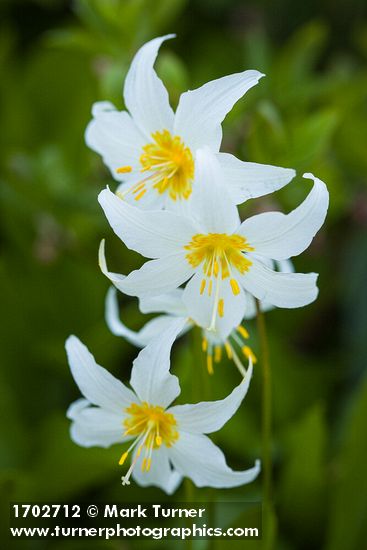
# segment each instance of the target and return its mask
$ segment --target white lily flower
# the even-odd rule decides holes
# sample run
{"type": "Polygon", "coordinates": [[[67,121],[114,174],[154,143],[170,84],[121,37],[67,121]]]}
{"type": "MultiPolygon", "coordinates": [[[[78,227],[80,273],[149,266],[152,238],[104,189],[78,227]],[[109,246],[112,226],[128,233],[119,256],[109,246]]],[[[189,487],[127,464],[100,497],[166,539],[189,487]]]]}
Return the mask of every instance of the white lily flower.
{"type": "Polygon", "coordinates": [[[183,298],[190,316],[199,326],[225,333],[241,323],[246,307],[246,291],[261,301],[265,301],[277,307],[294,308],[303,306],[315,300],[319,291],[316,286],[317,274],[279,273],[266,266],[268,259],[281,261],[297,255],[307,248],[324,221],[328,206],[328,192],[324,183],[310,173],[303,176],[314,180],[313,188],[301,205],[287,215],[279,212],[268,212],[250,217],[241,223],[237,208],[222,192],[218,180],[222,177],[218,161],[209,150],[199,150],[197,165],[201,185],[196,188],[191,219],[168,211],[142,211],[122,201],[107,189],[100,193],[99,201],[113,230],[128,247],[151,259],[126,277],[108,271],[104,257],[103,242],[100,252],[100,263],[102,270],[119,290],[128,295],[143,297],[167,293],[189,280],[184,290],[183,298]]]}
{"type": "MultiPolygon", "coordinates": [[[[139,302],[140,310],[144,313],[162,313],[155,318],[149,321],[138,331],[134,331],[128,328],[120,319],[116,289],[112,286],[106,295],[105,314],[107,325],[113,334],[124,338],[134,345],[141,348],[145,346],[153,339],[157,337],[179,317],[186,321],[179,336],[194,328],[197,324],[189,317],[186,306],[182,299],[183,289],[176,289],[167,294],[151,298],[141,298],[139,302]]],[[[246,357],[248,361],[257,362],[256,356],[246,341],[249,337],[247,329],[241,324],[232,330],[230,334],[225,335],[217,331],[209,331],[201,326],[202,334],[202,350],[206,355],[206,365],[209,374],[214,374],[213,363],[220,363],[224,348],[229,359],[233,360],[241,375],[245,377],[246,369],[241,360],[241,354],[246,357]]]]}
{"type": "MultiPolygon", "coordinates": [[[[153,338],[157,337],[179,317],[187,320],[179,336],[180,336],[198,325],[191,319],[183,298],[183,289],[179,288],[162,295],[151,297],[139,298],[139,308],[142,313],[159,313],[160,315],[150,320],[138,331],[131,330],[120,319],[116,287],[111,286],[107,293],[105,303],[105,319],[110,330],[114,335],[122,337],[134,345],[141,348],[145,347],[153,338]]],[[[214,374],[213,363],[220,363],[224,351],[235,364],[242,376],[246,374],[246,369],[242,362],[241,355],[256,364],[257,360],[252,348],[248,345],[249,333],[243,322],[229,332],[213,331],[209,331],[204,327],[200,327],[202,332],[202,349],[206,356],[207,373],[214,374]]],[[[246,305],[244,313],[244,320],[249,320],[256,316],[256,306],[254,297],[245,291],[246,305]]],[[[294,267],[289,259],[282,262],[276,262],[279,271],[292,272],[294,267]]],[[[274,309],[270,303],[260,302],[260,309],[264,312],[274,309]]]]}
{"type": "Polygon", "coordinates": [[[123,485],[129,484],[131,475],[141,486],[157,486],[170,494],[174,492],[184,476],[191,478],[198,487],[209,486],[220,488],[237,486],[254,481],[260,470],[259,460],[247,471],[233,471],[226,463],[223,453],[205,434],[217,431],[233,416],[247,393],[252,372],[251,364],[243,381],[223,400],[186,405],[169,406],[180,393],[178,378],[169,372],[171,347],[184,324],[184,320],[176,319],[175,323],[139,353],[133,364],[129,388],[96,363],[88,349],[74,336],[67,338],[66,349],[72,374],[84,398],[77,401],[70,406],[67,415],[72,421],[71,436],[74,442],[85,447],[97,446],[108,447],[116,443],[122,444],[129,441],[131,445],[122,454],[118,464],[123,465],[131,453],[131,464],[122,480],[123,485]]]}
{"type": "Polygon", "coordinates": [[[189,203],[195,178],[196,151],[206,145],[217,155],[225,174],[226,189],[235,203],[239,204],[250,198],[268,194],[282,187],[291,181],[295,174],[295,170],[241,161],[229,154],[219,153],[222,137],[221,123],[236,102],[251,88],[256,85],[263,74],[253,69],[226,76],[207,83],[197,89],[182,94],[175,114],[170,106],[167,91],[153,68],[161,43],[175,36],[171,34],[151,40],[140,49],[133,60],[124,84],[124,98],[127,111],[119,111],[109,102],[97,102],[92,109],[93,118],[87,127],[85,139],[89,147],[100,154],[116,180],[122,182],[117,193],[126,200],[147,208],[185,209],[189,203]]]}

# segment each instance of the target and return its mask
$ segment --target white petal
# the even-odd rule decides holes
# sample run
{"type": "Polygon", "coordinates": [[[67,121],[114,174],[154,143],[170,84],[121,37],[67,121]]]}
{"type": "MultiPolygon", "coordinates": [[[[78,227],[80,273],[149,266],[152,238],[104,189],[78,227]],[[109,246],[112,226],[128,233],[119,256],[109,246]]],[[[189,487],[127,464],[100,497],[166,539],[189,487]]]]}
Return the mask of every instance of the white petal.
{"type": "Polygon", "coordinates": [[[233,106],[250,88],[257,84],[259,80],[263,75],[254,69],[240,73],[229,75],[207,83],[195,90],[186,92],[181,95],[177,109],[174,124],[175,134],[179,135],[188,146],[194,150],[208,144],[214,151],[218,151],[221,143],[222,135],[221,123],[233,106]]]}
{"type": "Polygon", "coordinates": [[[158,196],[163,198],[163,209],[170,211],[186,218],[191,218],[192,193],[188,199],[183,199],[179,198],[173,201],[168,192],[158,196]]]}
{"type": "Polygon", "coordinates": [[[223,184],[223,177],[219,163],[215,155],[209,148],[206,147],[197,151],[195,174],[195,178],[190,209],[191,213],[201,225],[206,232],[223,233],[231,233],[240,226],[240,220],[237,208],[231,199],[223,184]]]}
{"type": "Polygon", "coordinates": [[[218,279],[214,279],[211,295],[208,294],[208,282],[202,295],[200,294],[201,286],[204,275],[200,269],[188,283],[184,290],[183,300],[186,306],[188,316],[194,320],[198,325],[204,328],[208,328],[211,324],[216,292],[216,282],[218,281],[220,288],[218,299],[222,299],[224,304],[224,314],[221,318],[217,312],[216,317],[215,329],[225,341],[232,330],[240,323],[244,316],[246,305],[246,300],[242,288],[237,296],[232,293],[228,277],[223,280],[219,277],[218,279]]]}
{"type": "Polygon", "coordinates": [[[129,439],[123,436],[123,415],[96,407],[91,407],[87,400],[79,400],[70,406],[66,416],[72,420],[72,424],[70,430],[72,440],[79,445],[86,447],[98,446],[103,447],[108,447],[115,443],[124,441],[129,439]]]}
{"type": "Polygon", "coordinates": [[[164,41],[175,36],[171,34],[166,36],[158,37],[143,45],[134,57],[125,81],[124,90],[124,98],[126,106],[140,130],[145,133],[148,138],[150,138],[151,133],[165,129],[172,131],[174,115],[169,103],[168,94],[166,89],[154,70],[153,66],[157,56],[159,48],[164,41]]]}
{"type": "Polygon", "coordinates": [[[187,317],[186,309],[182,300],[183,294],[183,288],[177,288],[168,293],[167,293],[152,297],[148,296],[142,297],[139,301],[139,308],[142,313],[152,313],[163,312],[180,317],[187,317]]]}
{"type": "Polygon", "coordinates": [[[249,270],[238,279],[245,289],[261,301],[265,301],[278,307],[293,308],[304,306],[314,301],[317,297],[318,293],[318,289],[316,285],[317,278],[317,274],[313,273],[304,274],[302,273],[283,273],[275,272],[251,257],[252,264],[249,270]]]}
{"type": "Polygon", "coordinates": [[[99,265],[102,272],[114,285],[118,289],[125,294],[133,296],[146,297],[153,295],[160,295],[168,290],[177,288],[191,276],[193,272],[193,268],[187,262],[185,252],[175,255],[171,255],[165,258],[150,261],[143,265],[141,269],[131,272],[128,277],[122,274],[115,273],[108,270],[105,257],[105,241],[102,239],[99,249],[99,265]]]}
{"type": "Polygon", "coordinates": [[[114,287],[110,287],[107,293],[105,303],[105,317],[106,323],[108,327],[113,334],[117,336],[121,336],[126,339],[133,344],[139,347],[143,347],[147,342],[141,342],[139,337],[139,333],[130,329],[123,324],[120,318],[119,313],[119,308],[116,289],[114,287]]]}
{"type": "Polygon", "coordinates": [[[89,407],[91,404],[87,399],[83,398],[79,398],[71,404],[67,410],[66,414],[67,418],[73,420],[76,418],[80,411],[81,411],[87,407],[89,407]]]}
{"type": "Polygon", "coordinates": [[[132,391],[118,380],[105,369],[97,364],[93,356],[86,347],[76,336],[70,336],[66,342],[66,349],[70,367],[74,379],[83,395],[92,403],[110,411],[122,412],[124,408],[128,407],[131,402],[136,400],[135,396],[132,391]]]}
{"type": "Polygon", "coordinates": [[[279,260],[286,259],[299,254],[308,247],[313,238],[324,222],[328,208],[329,196],[326,186],[322,181],[312,176],[315,182],[311,191],[301,205],[287,215],[277,212],[267,212],[249,218],[242,223],[238,233],[246,238],[255,249],[256,253],[270,258],[279,260]]]}
{"type": "Polygon", "coordinates": [[[106,188],[99,195],[98,199],[112,228],[116,234],[125,244],[129,248],[138,252],[147,258],[155,258],[177,252],[188,242],[196,230],[194,225],[187,219],[167,211],[144,211],[127,203],[106,188]]]}
{"type": "Polygon", "coordinates": [[[123,337],[137,347],[144,347],[155,337],[159,335],[172,325],[172,323],[177,317],[169,315],[162,315],[150,320],[144,325],[140,331],[134,331],[125,326],[120,319],[119,312],[116,289],[112,286],[107,293],[105,310],[106,324],[114,335],[123,337]]]}
{"type": "Polygon", "coordinates": [[[228,192],[232,200],[236,204],[240,204],[249,199],[259,197],[273,192],[281,188],[290,182],[295,176],[295,170],[275,166],[241,161],[231,154],[219,152],[216,157],[220,163],[228,192]]]}
{"type": "Polygon", "coordinates": [[[141,401],[145,401],[151,404],[166,407],[179,395],[180,389],[177,377],[170,374],[169,370],[170,366],[170,356],[172,345],[185,324],[185,319],[177,318],[166,331],[153,340],[142,350],[134,361],[132,370],[130,383],[136,393],[141,401]]]}
{"type": "Polygon", "coordinates": [[[100,244],[98,255],[98,260],[99,266],[103,274],[122,292],[124,292],[123,287],[126,276],[122,274],[111,272],[108,269],[105,256],[105,240],[103,239],[100,244]]]}
{"type": "Polygon", "coordinates": [[[112,282],[123,292],[129,295],[142,297],[143,296],[150,296],[159,295],[165,292],[178,287],[188,279],[193,274],[193,269],[187,262],[185,253],[179,253],[155,260],[151,260],[147,262],[138,270],[133,271],[124,279],[117,284],[111,279],[112,282]]]}
{"type": "Polygon", "coordinates": [[[143,452],[140,456],[133,471],[132,478],[142,487],[153,486],[160,488],[168,494],[172,494],[178,487],[182,480],[182,476],[175,470],[171,467],[168,456],[167,448],[163,445],[161,447],[153,451],[151,466],[150,470],[142,472],[141,467],[143,459],[143,452]]]}
{"type": "Polygon", "coordinates": [[[134,175],[141,167],[139,161],[140,156],[142,152],[142,148],[146,143],[146,139],[136,126],[131,117],[126,111],[119,112],[111,103],[105,102],[101,102],[93,107],[93,111],[94,117],[87,127],[85,135],[85,140],[88,146],[102,156],[104,162],[109,168],[114,178],[119,181],[126,179],[127,174],[120,174],[116,172],[117,168],[124,166],[130,166],[134,175]]]}
{"type": "Polygon", "coordinates": [[[277,271],[285,273],[294,273],[295,271],[294,265],[290,259],[284,259],[286,260],[281,260],[275,261],[275,267],[277,271]]]}
{"type": "Polygon", "coordinates": [[[243,318],[246,319],[251,319],[255,317],[256,315],[256,306],[255,299],[250,293],[245,290],[244,289],[245,305],[244,310],[244,314],[243,318]]]}
{"type": "Polygon", "coordinates": [[[225,399],[216,401],[206,402],[201,402],[196,404],[178,405],[170,408],[168,411],[174,415],[178,424],[178,429],[186,432],[199,434],[200,433],[210,433],[218,430],[232,417],[239,407],[243,400],[248,390],[252,373],[252,365],[251,363],[243,380],[225,399]]]}
{"type": "MultiPolygon", "coordinates": [[[[160,315],[146,323],[140,332],[141,338],[148,343],[155,338],[160,335],[166,332],[176,321],[178,317],[170,315],[160,315]]],[[[178,337],[181,337],[190,327],[187,322],[183,325],[183,329],[179,332],[178,337]]]]}
{"type": "MultiPolygon", "coordinates": [[[[266,258],[259,257],[260,261],[269,267],[275,267],[277,272],[290,273],[294,273],[295,269],[291,260],[270,261],[266,258]]],[[[251,319],[255,317],[257,312],[256,307],[255,299],[248,291],[244,291],[246,298],[246,302],[244,319],[251,319]]],[[[274,309],[274,306],[268,302],[264,301],[260,301],[260,309],[263,313],[274,309]]]]}
{"type": "Polygon", "coordinates": [[[255,466],[245,471],[233,471],[226,463],[224,455],[220,449],[207,437],[203,435],[181,432],[178,440],[169,450],[169,455],[175,468],[184,476],[191,478],[197,487],[202,487],[207,486],[219,488],[226,488],[239,486],[251,482],[256,478],[260,471],[260,462],[256,461],[255,466]]]}

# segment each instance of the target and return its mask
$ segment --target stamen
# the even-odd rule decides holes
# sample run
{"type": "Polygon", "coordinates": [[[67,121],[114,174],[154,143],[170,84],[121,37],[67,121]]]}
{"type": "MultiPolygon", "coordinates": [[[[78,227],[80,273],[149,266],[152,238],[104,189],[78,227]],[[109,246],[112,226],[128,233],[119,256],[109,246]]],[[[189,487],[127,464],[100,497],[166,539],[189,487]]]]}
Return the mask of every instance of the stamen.
{"type": "Polygon", "coordinates": [[[223,317],[224,315],[224,299],[220,299],[218,303],[218,313],[220,317],[223,317]]]}
{"type": "Polygon", "coordinates": [[[215,277],[217,277],[219,272],[219,265],[217,260],[214,260],[214,273],[215,277]]]}
{"type": "Polygon", "coordinates": [[[236,366],[240,373],[243,377],[246,375],[246,370],[240,359],[235,351],[233,347],[231,347],[232,352],[233,356],[233,360],[236,366]]]}
{"type": "Polygon", "coordinates": [[[159,194],[168,193],[171,200],[186,199],[191,195],[192,189],[192,182],[194,178],[194,161],[190,149],[184,145],[179,136],[172,136],[168,130],[163,130],[152,134],[152,142],[143,147],[143,152],[140,157],[141,169],[141,173],[148,172],[152,173],[149,177],[152,186],[159,194]]]}
{"type": "Polygon", "coordinates": [[[241,325],[240,324],[237,328],[237,331],[246,339],[250,338],[249,337],[249,334],[247,330],[241,325]]]}
{"type": "Polygon", "coordinates": [[[212,355],[208,354],[207,357],[207,368],[208,372],[210,375],[214,374],[213,364],[213,360],[212,355]]]}
{"type": "Polygon", "coordinates": [[[125,173],[130,173],[132,171],[132,167],[130,166],[123,166],[116,169],[116,173],[120,174],[125,173]]]}
{"type": "Polygon", "coordinates": [[[229,360],[231,360],[233,356],[232,351],[231,345],[230,345],[228,341],[226,341],[224,345],[225,347],[226,352],[229,360]]]}
{"type": "Polygon", "coordinates": [[[222,354],[222,350],[221,346],[215,346],[214,350],[215,352],[214,356],[214,360],[217,364],[218,363],[221,361],[222,354]]]}
{"type": "Polygon", "coordinates": [[[123,465],[129,453],[128,451],[127,451],[123,453],[119,461],[119,465],[123,465]]]}
{"type": "Polygon", "coordinates": [[[208,289],[208,294],[210,297],[212,293],[212,289],[213,283],[212,279],[210,279],[208,289]]]}
{"type": "Polygon", "coordinates": [[[240,288],[236,279],[231,279],[230,282],[230,286],[231,284],[232,291],[234,295],[238,295],[240,292],[240,288]]]}
{"type": "Polygon", "coordinates": [[[132,425],[132,426],[125,430],[124,434],[125,436],[130,434],[132,432],[136,430],[136,428],[140,426],[141,424],[146,423],[146,419],[144,418],[137,422],[132,425]]]}
{"type": "Polygon", "coordinates": [[[208,342],[206,338],[204,337],[203,336],[202,343],[202,351],[205,352],[207,351],[208,347],[208,342]]]}
{"type": "Polygon", "coordinates": [[[168,448],[178,439],[179,434],[176,428],[176,421],[174,415],[166,412],[162,407],[150,405],[144,402],[139,404],[134,403],[124,410],[127,415],[123,423],[125,427],[124,435],[133,435],[135,439],[127,451],[124,452],[119,461],[119,465],[123,465],[127,457],[134,448],[137,447],[135,455],[126,475],[122,477],[122,484],[126,485],[130,483],[129,479],[133,471],[140,456],[144,452],[141,468],[143,472],[149,471],[151,467],[152,457],[153,451],[158,448],[164,443],[168,448]]]}
{"type": "Polygon", "coordinates": [[[145,460],[145,470],[147,473],[150,469],[151,465],[152,455],[154,444],[154,436],[152,433],[150,439],[147,444],[148,445],[145,460]]]}
{"type": "Polygon", "coordinates": [[[257,359],[251,348],[248,346],[243,346],[242,349],[242,353],[249,359],[251,358],[253,363],[255,364],[257,361],[257,359]]]}
{"type": "Polygon", "coordinates": [[[203,294],[205,289],[206,283],[206,279],[202,279],[201,283],[200,292],[201,296],[203,294]]]}
{"type": "Polygon", "coordinates": [[[136,197],[135,195],[135,200],[138,201],[144,196],[147,190],[145,189],[143,189],[136,197]]]}
{"type": "Polygon", "coordinates": [[[130,483],[129,479],[133,470],[134,469],[138,459],[139,458],[142,446],[138,448],[138,450],[136,455],[129,468],[128,471],[125,476],[122,476],[122,485],[129,485],[130,483]]]}
{"type": "Polygon", "coordinates": [[[135,186],[132,192],[134,194],[138,193],[139,191],[145,188],[145,182],[143,182],[139,183],[136,187],[135,186]]]}
{"type": "Polygon", "coordinates": [[[162,445],[162,437],[160,435],[159,423],[158,421],[156,428],[156,435],[155,442],[158,447],[162,445]]]}

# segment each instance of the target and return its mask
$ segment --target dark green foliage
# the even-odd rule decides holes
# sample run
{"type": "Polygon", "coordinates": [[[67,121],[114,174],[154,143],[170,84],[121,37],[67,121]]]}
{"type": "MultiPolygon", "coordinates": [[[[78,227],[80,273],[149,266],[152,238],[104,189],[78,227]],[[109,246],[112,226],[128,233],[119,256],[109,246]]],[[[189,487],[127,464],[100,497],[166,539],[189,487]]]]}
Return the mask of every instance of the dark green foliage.
{"type": "MultiPolygon", "coordinates": [[[[134,52],[148,39],[167,32],[176,32],[179,38],[164,45],[156,67],[168,88],[174,106],[181,92],[228,73],[255,67],[268,75],[237,104],[226,120],[223,148],[247,160],[294,167],[300,176],[280,192],[242,206],[242,214],[271,208],[292,209],[304,198],[311,185],[300,177],[307,170],[325,180],[331,193],[328,220],[308,251],[294,261],[298,271],[318,271],[320,295],[316,303],[299,311],[276,310],[267,314],[274,388],[274,425],[275,497],[279,549],[360,550],[367,539],[366,409],[367,309],[367,164],[366,144],[367,112],[366,28],[363,2],[277,2],[226,0],[99,0],[2,2],[0,106],[0,273],[1,307],[0,492],[4,498],[6,522],[8,500],[86,500],[92,496],[96,501],[167,499],[159,490],[120,486],[119,448],[85,450],[71,443],[64,411],[79,394],[67,366],[63,341],[73,332],[89,346],[100,363],[126,381],[136,349],[108,333],[103,320],[104,297],[109,285],[97,266],[98,242],[105,236],[111,268],[126,273],[141,264],[139,256],[128,251],[112,233],[97,202],[98,191],[114,182],[99,158],[85,146],[83,136],[93,101],[107,98],[123,109],[122,83],[134,52]]],[[[260,422],[261,368],[257,364],[250,393],[236,416],[215,437],[234,468],[247,468],[261,452],[260,422]]],[[[239,380],[234,366],[224,361],[209,379],[188,338],[174,345],[172,370],[180,376],[183,402],[224,396],[239,380]]],[[[260,498],[260,481],[243,488],[211,492],[208,498],[249,500],[260,498]]],[[[122,296],[122,314],[128,325],[138,329],[145,320],[132,300],[122,296]]],[[[86,543],[55,543],[54,549],[128,549],[115,541],[86,543]]],[[[259,353],[255,322],[247,323],[255,353],[259,353]]],[[[22,548],[47,549],[50,543],[22,543],[22,548]]],[[[130,544],[131,548],[164,546],[163,542],[130,544]]],[[[205,500],[208,492],[195,489],[195,498],[205,500]]],[[[233,547],[222,539],[216,549],[233,547]]],[[[171,500],[185,498],[183,488],[171,500]]],[[[260,548],[258,543],[246,543],[245,548],[260,548]]]]}

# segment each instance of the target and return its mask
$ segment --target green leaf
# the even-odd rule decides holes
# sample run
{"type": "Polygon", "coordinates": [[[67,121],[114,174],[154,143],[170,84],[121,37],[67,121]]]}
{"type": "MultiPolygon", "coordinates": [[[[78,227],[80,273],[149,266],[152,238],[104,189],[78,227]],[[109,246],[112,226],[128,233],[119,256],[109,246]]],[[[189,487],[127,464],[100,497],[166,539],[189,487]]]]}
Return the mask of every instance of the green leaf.
{"type": "Polygon", "coordinates": [[[361,383],[354,402],[350,402],[350,408],[339,441],[339,451],[332,465],[333,485],[331,494],[329,523],[328,524],[326,550],[339,550],[363,548],[367,539],[367,472],[366,468],[367,456],[366,422],[367,414],[367,377],[361,383]]]}
{"type": "Polygon", "coordinates": [[[300,419],[291,423],[285,430],[283,437],[283,461],[281,474],[276,494],[279,501],[279,511],[282,519],[297,536],[301,535],[305,540],[316,541],[322,532],[325,519],[326,495],[326,464],[327,432],[324,415],[324,408],[319,404],[315,404],[303,414],[300,419]]]}

